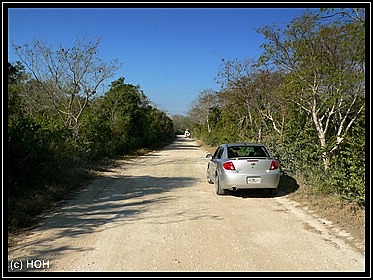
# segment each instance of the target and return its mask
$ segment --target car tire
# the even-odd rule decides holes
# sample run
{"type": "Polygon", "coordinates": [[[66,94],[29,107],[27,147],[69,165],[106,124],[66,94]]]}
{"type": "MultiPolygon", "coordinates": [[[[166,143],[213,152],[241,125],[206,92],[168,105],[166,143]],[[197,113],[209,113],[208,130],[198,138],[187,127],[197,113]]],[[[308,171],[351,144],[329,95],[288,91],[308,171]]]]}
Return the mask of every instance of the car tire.
{"type": "Polygon", "coordinates": [[[211,179],[209,175],[207,175],[207,182],[210,184],[214,184],[214,183],[211,179]]]}
{"type": "Polygon", "coordinates": [[[209,166],[207,168],[207,173],[206,171],[207,177],[207,182],[210,184],[214,184],[214,183],[210,177],[209,166]]]}
{"type": "Polygon", "coordinates": [[[220,195],[224,195],[226,193],[224,189],[221,188],[219,178],[217,175],[215,180],[216,188],[216,194],[220,195]]]}

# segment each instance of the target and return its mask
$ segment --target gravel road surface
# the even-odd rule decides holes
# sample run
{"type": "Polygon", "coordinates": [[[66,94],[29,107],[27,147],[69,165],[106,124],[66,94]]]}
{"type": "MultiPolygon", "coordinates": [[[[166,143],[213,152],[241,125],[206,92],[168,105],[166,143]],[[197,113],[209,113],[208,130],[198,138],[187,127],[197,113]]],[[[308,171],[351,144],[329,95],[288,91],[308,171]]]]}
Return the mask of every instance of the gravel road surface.
{"type": "Polygon", "coordinates": [[[116,168],[105,171],[74,199],[68,201],[28,234],[16,245],[8,249],[8,271],[185,271],[242,271],[246,272],[259,271],[365,271],[365,256],[336,236],[327,221],[316,218],[282,194],[271,196],[262,191],[248,192],[223,196],[216,195],[214,185],[208,184],[206,178],[207,152],[200,148],[194,140],[179,136],[174,143],[162,149],[137,158],[120,160],[116,168]]]}

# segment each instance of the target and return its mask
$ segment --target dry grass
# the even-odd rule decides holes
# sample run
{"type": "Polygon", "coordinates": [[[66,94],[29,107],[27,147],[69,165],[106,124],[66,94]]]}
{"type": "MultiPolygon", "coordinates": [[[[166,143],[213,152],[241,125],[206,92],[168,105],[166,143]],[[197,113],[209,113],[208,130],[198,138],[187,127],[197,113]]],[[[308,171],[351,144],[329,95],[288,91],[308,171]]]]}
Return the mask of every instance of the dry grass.
{"type": "Polygon", "coordinates": [[[349,243],[360,250],[364,250],[365,246],[365,210],[355,204],[341,200],[338,196],[328,195],[313,194],[310,188],[301,185],[296,192],[289,194],[288,198],[298,202],[304,207],[316,214],[320,218],[325,219],[333,223],[337,227],[350,235],[345,241],[349,243]]]}

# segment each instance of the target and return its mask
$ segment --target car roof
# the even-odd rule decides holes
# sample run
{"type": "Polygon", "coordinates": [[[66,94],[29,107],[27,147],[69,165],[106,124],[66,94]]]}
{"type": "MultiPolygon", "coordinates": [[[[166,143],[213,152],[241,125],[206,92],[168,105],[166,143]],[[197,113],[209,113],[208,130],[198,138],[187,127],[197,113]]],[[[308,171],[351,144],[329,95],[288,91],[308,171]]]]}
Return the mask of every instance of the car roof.
{"type": "Polygon", "coordinates": [[[226,145],[227,147],[240,146],[264,146],[264,144],[256,143],[226,143],[221,145],[226,145]]]}

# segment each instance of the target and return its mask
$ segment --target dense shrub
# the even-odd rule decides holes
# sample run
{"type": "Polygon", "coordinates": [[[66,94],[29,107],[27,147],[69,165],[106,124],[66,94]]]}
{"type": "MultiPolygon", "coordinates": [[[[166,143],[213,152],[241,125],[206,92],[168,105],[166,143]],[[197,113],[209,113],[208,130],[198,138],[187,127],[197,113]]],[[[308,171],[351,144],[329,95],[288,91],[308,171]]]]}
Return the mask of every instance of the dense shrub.
{"type": "Polygon", "coordinates": [[[147,99],[138,86],[124,84],[124,78],[113,83],[109,92],[103,96],[92,101],[84,112],[79,121],[79,127],[72,129],[67,126],[51,111],[41,110],[36,106],[28,107],[27,102],[23,102],[23,95],[19,94],[21,87],[14,84],[10,87],[12,94],[8,117],[7,167],[8,179],[7,183],[8,201],[8,225],[10,232],[30,225],[38,215],[75,190],[86,180],[90,178],[90,170],[96,167],[101,160],[111,158],[134,152],[138,149],[159,147],[168,143],[173,140],[175,136],[172,120],[164,113],[149,105],[147,99]]]}

